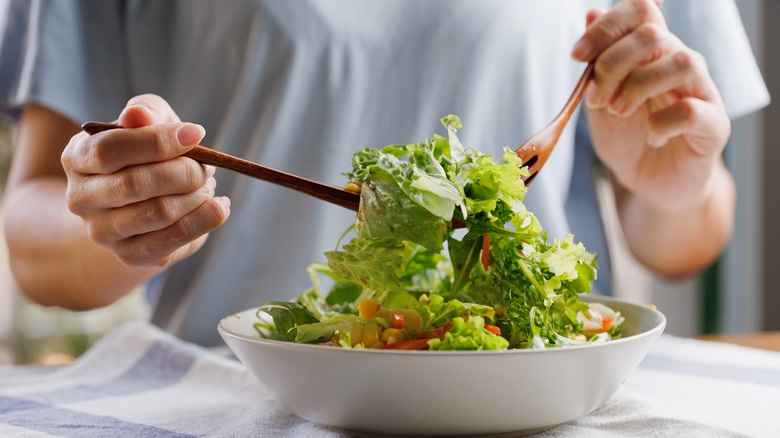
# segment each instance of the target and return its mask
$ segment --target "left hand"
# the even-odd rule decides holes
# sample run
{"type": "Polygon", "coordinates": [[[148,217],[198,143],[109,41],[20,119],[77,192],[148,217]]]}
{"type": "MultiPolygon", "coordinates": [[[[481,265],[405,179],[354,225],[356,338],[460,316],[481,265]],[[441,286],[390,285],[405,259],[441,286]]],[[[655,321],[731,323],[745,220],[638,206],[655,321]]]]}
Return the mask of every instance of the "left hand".
{"type": "Polygon", "coordinates": [[[669,31],[658,6],[662,0],[623,0],[607,12],[596,10],[588,12],[586,31],[574,48],[571,56],[580,61],[595,61],[595,74],[585,96],[586,113],[596,153],[624,188],[651,205],[668,210],[684,209],[706,198],[715,167],[720,165],[720,156],[730,134],[730,122],[720,95],[709,73],[703,56],[686,46],[669,31]]]}

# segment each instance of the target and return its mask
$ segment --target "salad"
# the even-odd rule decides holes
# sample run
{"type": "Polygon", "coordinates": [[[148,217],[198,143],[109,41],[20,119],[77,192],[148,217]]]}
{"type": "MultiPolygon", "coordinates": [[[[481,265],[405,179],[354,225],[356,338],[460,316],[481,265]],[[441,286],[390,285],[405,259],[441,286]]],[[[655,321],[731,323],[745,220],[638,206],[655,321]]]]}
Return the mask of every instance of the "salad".
{"type": "Polygon", "coordinates": [[[373,348],[419,350],[492,350],[559,347],[606,341],[619,336],[623,316],[602,304],[586,304],[578,296],[589,291],[597,272],[596,257],[570,235],[550,241],[538,220],[522,203],[526,190],[521,178],[529,174],[509,147],[497,158],[463,146],[455,133],[462,127],[458,116],[450,115],[441,119],[449,137],[436,135],[419,143],[363,149],[353,155],[347,190],[359,191],[361,200],[356,222],[338,241],[337,249],[324,253],[327,263],[314,262],[307,269],[313,286],[291,302],[269,302],[258,309],[256,328],[264,337],[299,343],[317,343],[346,348],[373,348]],[[453,229],[453,219],[466,224],[465,230],[453,229]],[[356,236],[341,246],[341,241],[353,231],[356,236]]]}

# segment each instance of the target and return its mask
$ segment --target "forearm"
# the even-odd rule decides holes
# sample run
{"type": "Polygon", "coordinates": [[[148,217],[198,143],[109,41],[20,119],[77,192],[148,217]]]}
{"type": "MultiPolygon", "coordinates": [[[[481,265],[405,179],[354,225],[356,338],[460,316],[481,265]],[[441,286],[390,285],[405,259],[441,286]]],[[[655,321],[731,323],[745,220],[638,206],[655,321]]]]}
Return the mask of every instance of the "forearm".
{"type": "Polygon", "coordinates": [[[722,162],[718,161],[700,199],[695,203],[680,209],[671,210],[646,202],[615,183],[617,208],[620,219],[628,245],[635,258],[651,270],[666,276],[679,276],[693,273],[704,268],[717,258],[729,240],[733,230],[736,191],[731,175],[722,162]]]}
{"type": "Polygon", "coordinates": [[[63,178],[52,176],[27,180],[10,187],[6,192],[4,202],[5,230],[12,272],[21,290],[32,299],[42,304],[59,306],[74,309],[88,309],[110,304],[137,285],[154,276],[162,268],[130,268],[121,264],[111,252],[93,242],[87,235],[87,229],[82,219],[68,211],[65,200],[66,182],[63,178]]]}

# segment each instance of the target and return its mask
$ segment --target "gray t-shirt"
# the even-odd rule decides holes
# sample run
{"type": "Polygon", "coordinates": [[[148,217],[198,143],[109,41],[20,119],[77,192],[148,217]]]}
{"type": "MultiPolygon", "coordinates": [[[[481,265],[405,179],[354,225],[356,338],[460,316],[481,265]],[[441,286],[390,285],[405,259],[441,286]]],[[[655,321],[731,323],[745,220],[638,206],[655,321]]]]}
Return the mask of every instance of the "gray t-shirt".
{"type": "MultiPolygon", "coordinates": [[[[361,147],[413,142],[443,131],[438,119],[448,114],[459,114],[465,127],[458,133],[464,145],[499,154],[503,146],[516,147],[534,132],[546,125],[563,106],[585,65],[569,59],[570,49],[584,30],[585,14],[592,7],[609,8],[611,1],[511,1],[401,0],[370,2],[355,0],[266,1],[262,0],[92,1],[59,0],[23,2],[30,15],[18,75],[0,87],[0,96],[15,106],[37,101],[80,123],[89,120],[113,121],[131,96],[151,92],[163,96],[184,120],[202,124],[208,130],[203,144],[268,166],[335,185],[344,185],[350,154],[361,147]]],[[[155,281],[152,296],[155,322],[185,339],[208,344],[219,343],[215,325],[222,316],[275,299],[290,299],[311,286],[304,267],[335,246],[338,237],[355,220],[352,212],[279,187],[225,171],[217,171],[217,194],[232,198],[231,216],[225,225],[211,234],[205,247],[155,281]]],[[[732,117],[753,110],[766,102],[766,93],[732,1],[713,1],[694,9],[695,1],[666,2],[668,23],[686,43],[705,54],[732,117]]],[[[564,204],[589,184],[570,184],[575,164],[575,119],[566,130],[550,160],[527,195],[526,204],[555,238],[572,231],[564,204]]],[[[571,219],[595,225],[575,236],[590,248],[605,248],[597,217],[595,205],[587,202],[570,212],[571,219]]],[[[601,288],[607,291],[610,278],[601,275],[601,288]]],[[[588,154],[577,155],[580,167],[586,165],[588,154]]]]}

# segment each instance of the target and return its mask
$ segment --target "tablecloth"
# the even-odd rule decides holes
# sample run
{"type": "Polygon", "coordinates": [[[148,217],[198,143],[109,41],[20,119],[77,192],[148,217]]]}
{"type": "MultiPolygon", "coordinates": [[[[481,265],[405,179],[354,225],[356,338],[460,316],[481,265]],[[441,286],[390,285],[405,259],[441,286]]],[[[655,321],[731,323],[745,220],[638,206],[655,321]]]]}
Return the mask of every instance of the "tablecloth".
{"type": "MultiPolygon", "coordinates": [[[[57,436],[70,437],[348,437],[347,432],[316,425],[297,417],[275,402],[239,362],[204,348],[184,342],[146,323],[137,322],[121,326],[104,337],[73,364],[55,368],[20,366],[0,368],[0,436],[27,437],[57,436]]],[[[545,437],[780,437],[780,353],[662,335],[636,370],[608,402],[590,414],[537,435],[545,437]]]]}

